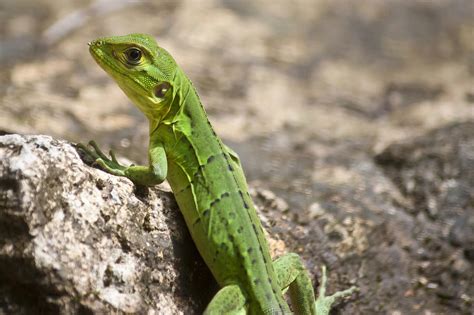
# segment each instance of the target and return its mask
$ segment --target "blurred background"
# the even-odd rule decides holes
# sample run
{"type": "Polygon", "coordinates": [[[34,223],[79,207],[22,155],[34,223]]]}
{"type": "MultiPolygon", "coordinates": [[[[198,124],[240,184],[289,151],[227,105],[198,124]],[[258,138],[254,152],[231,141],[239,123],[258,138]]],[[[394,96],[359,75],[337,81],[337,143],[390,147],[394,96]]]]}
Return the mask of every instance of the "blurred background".
{"type": "MultiPolygon", "coordinates": [[[[314,275],[319,263],[324,263],[361,285],[361,295],[340,309],[343,314],[467,314],[473,312],[474,278],[474,0],[292,0],[215,0],[111,1],[0,0],[0,133],[45,134],[75,142],[86,142],[91,139],[138,163],[145,163],[148,133],[146,120],[88,55],[87,42],[101,36],[120,35],[137,32],[152,34],[175,58],[195,84],[216,131],[240,155],[251,186],[279,197],[279,209],[302,228],[301,235],[283,235],[292,251],[301,252],[314,275]]],[[[334,275],[341,284],[345,278],[334,275]]]]}

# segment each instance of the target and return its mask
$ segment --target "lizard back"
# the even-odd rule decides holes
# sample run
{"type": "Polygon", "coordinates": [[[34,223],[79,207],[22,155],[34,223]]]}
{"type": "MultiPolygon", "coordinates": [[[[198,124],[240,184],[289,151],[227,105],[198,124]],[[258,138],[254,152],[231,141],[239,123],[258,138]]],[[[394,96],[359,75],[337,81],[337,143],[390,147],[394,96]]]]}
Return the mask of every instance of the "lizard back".
{"type": "Polygon", "coordinates": [[[244,175],[237,157],[226,147],[215,133],[194,88],[183,72],[179,69],[173,81],[179,89],[168,113],[151,137],[158,137],[165,145],[169,168],[167,177],[197,248],[220,285],[239,284],[248,295],[250,306],[262,313],[284,313],[290,311],[283,298],[272,263],[263,229],[248,191],[244,175]]]}

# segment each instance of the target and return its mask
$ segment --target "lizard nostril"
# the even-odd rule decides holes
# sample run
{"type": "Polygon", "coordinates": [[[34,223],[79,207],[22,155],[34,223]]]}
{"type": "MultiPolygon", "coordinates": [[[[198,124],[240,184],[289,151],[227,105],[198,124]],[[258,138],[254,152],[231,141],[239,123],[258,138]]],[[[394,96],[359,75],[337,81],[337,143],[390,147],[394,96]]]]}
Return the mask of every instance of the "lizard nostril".
{"type": "Polygon", "coordinates": [[[104,42],[100,40],[96,40],[94,41],[88,42],[88,46],[90,47],[95,46],[97,47],[103,45],[104,42]]]}

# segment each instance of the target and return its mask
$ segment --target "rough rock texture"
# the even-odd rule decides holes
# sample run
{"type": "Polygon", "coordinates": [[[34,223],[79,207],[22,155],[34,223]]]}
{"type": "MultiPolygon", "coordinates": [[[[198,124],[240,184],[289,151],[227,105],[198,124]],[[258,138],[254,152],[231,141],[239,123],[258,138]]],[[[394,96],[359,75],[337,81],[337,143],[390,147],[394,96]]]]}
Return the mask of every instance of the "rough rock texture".
{"type": "MultiPolygon", "coordinates": [[[[410,212],[416,214],[421,212],[433,219],[448,220],[449,226],[454,222],[453,218],[460,214],[468,214],[474,211],[474,155],[474,122],[465,122],[467,123],[456,124],[435,130],[422,137],[417,138],[410,142],[398,143],[391,145],[376,157],[377,162],[382,166],[387,174],[399,188],[402,193],[410,200],[410,212]]],[[[473,238],[470,245],[474,246],[473,238]]]]}
{"type": "Polygon", "coordinates": [[[206,301],[214,291],[213,280],[196,251],[177,208],[170,193],[159,189],[137,189],[126,179],[112,176],[84,164],[73,147],[65,141],[59,141],[47,136],[29,136],[7,135],[0,137],[0,314],[101,314],[110,313],[189,314],[204,307],[199,303],[206,301]],[[201,290],[204,285],[210,290],[201,290]]]}
{"type": "Polygon", "coordinates": [[[415,217],[416,226],[412,228],[413,238],[418,241],[417,247],[409,246],[408,250],[415,250],[416,254],[412,263],[417,266],[421,282],[431,283],[431,288],[444,303],[466,313],[474,311],[473,301],[474,293],[474,133],[474,122],[466,122],[441,128],[409,142],[393,144],[376,157],[376,161],[382,166],[387,174],[399,188],[408,201],[404,209],[415,217]]]}

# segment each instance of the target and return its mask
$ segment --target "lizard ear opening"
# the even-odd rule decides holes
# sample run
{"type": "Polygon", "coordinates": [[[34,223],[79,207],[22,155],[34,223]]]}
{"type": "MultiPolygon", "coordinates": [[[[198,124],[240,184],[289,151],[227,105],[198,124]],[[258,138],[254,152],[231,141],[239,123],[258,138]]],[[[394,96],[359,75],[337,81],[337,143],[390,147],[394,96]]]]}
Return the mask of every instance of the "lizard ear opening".
{"type": "Polygon", "coordinates": [[[163,98],[171,87],[171,85],[167,82],[161,82],[155,86],[154,95],[158,98],[163,98]]]}

